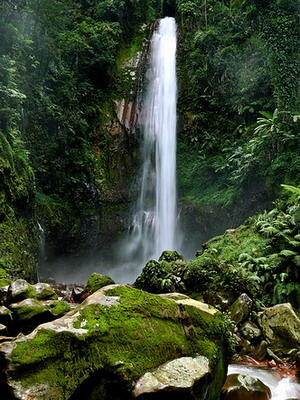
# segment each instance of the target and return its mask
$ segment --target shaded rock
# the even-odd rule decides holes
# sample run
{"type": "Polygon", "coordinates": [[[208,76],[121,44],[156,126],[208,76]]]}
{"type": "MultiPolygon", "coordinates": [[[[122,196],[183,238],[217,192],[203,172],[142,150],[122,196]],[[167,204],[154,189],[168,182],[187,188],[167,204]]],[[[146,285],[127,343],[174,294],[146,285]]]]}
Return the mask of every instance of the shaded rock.
{"type": "Polygon", "coordinates": [[[15,323],[14,328],[23,332],[26,332],[35,326],[43,322],[53,319],[53,318],[47,306],[41,304],[38,300],[34,299],[26,299],[19,302],[10,305],[10,309],[12,310],[15,323]]]}
{"type": "Polygon", "coordinates": [[[52,287],[49,284],[45,283],[38,283],[32,286],[32,287],[34,291],[34,297],[38,299],[38,300],[42,300],[57,299],[58,297],[56,293],[52,287]]]}
{"type": "Polygon", "coordinates": [[[251,341],[252,340],[259,337],[261,335],[261,331],[257,325],[250,321],[246,321],[242,326],[240,330],[241,334],[247,339],[251,341]]]}
{"type": "Polygon", "coordinates": [[[299,318],[293,309],[290,303],[283,304],[279,304],[269,308],[267,308],[259,314],[258,321],[260,326],[267,341],[273,346],[287,347],[288,348],[300,346],[300,320],[299,318]]]}
{"type": "Polygon", "coordinates": [[[155,370],[147,373],[139,379],[134,388],[133,393],[134,397],[138,398],[142,398],[144,394],[154,393],[158,393],[157,398],[162,398],[162,392],[167,392],[170,394],[180,392],[181,396],[185,398],[188,394],[194,399],[205,398],[208,387],[207,382],[212,379],[209,361],[206,357],[199,356],[195,358],[185,357],[173,360],[159,367],[155,370]],[[203,386],[199,383],[203,379],[203,386]]]}
{"type": "Polygon", "coordinates": [[[84,288],[80,287],[74,287],[72,290],[71,297],[73,301],[77,303],[82,301],[84,296],[84,288]]]}
{"type": "Polygon", "coordinates": [[[183,257],[176,251],[163,251],[163,252],[160,257],[159,260],[160,261],[174,262],[179,260],[182,261],[183,259],[183,257]]]}
{"type": "Polygon", "coordinates": [[[6,325],[8,325],[12,320],[12,313],[8,308],[4,306],[0,306],[0,323],[6,325]]]}
{"type": "Polygon", "coordinates": [[[103,287],[116,283],[109,276],[101,275],[97,273],[92,273],[89,277],[86,285],[84,289],[84,292],[93,293],[95,292],[103,287]]]}
{"type": "Polygon", "coordinates": [[[251,310],[252,302],[252,301],[248,296],[248,295],[244,293],[244,294],[240,295],[238,299],[230,306],[229,310],[230,318],[237,323],[243,322],[249,315],[251,310]]]}
{"type": "MultiPolygon", "coordinates": [[[[201,400],[217,398],[226,377],[226,334],[221,313],[211,314],[191,305],[183,305],[171,300],[123,285],[110,285],[99,290],[90,296],[82,303],[62,317],[39,326],[27,336],[21,336],[12,341],[0,344],[0,368],[3,372],[3,380],[12,391],[16,399],[45,400],[63,400],[89,398],[105,400],[111,399],[111,381],[114,387],[124,388],[118,399],[127,399],[133,396],[127,390],[146,374],[173,360],[184,358],[196,359],[201,356],[203,370],[207,370],[207,361],[211,372],[210,379],[200,387],[204,394],[201,400]],[[187,335],[184,327],[193,327],[193,337],[187,335]],[[99,376],[110,379],[99,386],[99,376]],[[37,388],[41,388],[42,394],[36,392],[37,388]]],[[[178,376],[178,380],[182,380],[183,376],[178,376]]]]}
{"type": "Polygon", "coordinates": [[[271,397],[271,392],[269,387],[265,385],[257,378],[252,377],[247,375],[237,374],[233,374],[228,376],[223,388],[222,399],[227,400],[269,400],[271,397]]]}
{"type": "Polygon", "coordinates": [[[18,279],[18,280],[12,282],[10,286],[9,287],[7,297],[9,302],[16,302],[32,297],[34,297],[34,290],[32,287],[26,280],[22,279],[18,279]]]}

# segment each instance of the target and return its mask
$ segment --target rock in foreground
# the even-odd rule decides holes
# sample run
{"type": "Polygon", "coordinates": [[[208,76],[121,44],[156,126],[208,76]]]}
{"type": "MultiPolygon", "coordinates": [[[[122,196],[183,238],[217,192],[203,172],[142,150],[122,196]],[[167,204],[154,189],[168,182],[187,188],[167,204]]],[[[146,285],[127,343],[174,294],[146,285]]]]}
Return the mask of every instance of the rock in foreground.
{"type": "Polygon", "coordinates": [[[269,400],[271,397],[271,392],[268,386],[264,384],[258,379],[247,375],[239,374],[233,374],[228,376],[225,384],[223,390],[223,394],[222,399],[227,400],[269,400]]]}
{"type": "MultiPolygon", "coordinates": [[[[204,379],[197,378],[197,373],[190,382],[190,389],[186,388],[191,399],[212,400],[217,399],[226,376],[226,363],[225,358],[226,336],[222,318],[219,313],[211,314],[189,304],[178,304],[176,300],[167,299],[122,285],[111,285],[97,291],[76,308],[61,318],[39,326],[30,334],[0,345],[1,393],[7,393],[7,399],[38,400],[73,400],[80,399],[91,400],[132,399],[135,384],[147,373],[157,371],[160,366],[173,360],[186,358],[205,361],[204,379]],[[193,382],[200,382],[195,391],[193,382]],[[8,392],[14,393],[10,398],[8,392]]],[[[168,391],[162,391],[157,398],[163,399],[172,397],[172,388],[168,391]]]]}

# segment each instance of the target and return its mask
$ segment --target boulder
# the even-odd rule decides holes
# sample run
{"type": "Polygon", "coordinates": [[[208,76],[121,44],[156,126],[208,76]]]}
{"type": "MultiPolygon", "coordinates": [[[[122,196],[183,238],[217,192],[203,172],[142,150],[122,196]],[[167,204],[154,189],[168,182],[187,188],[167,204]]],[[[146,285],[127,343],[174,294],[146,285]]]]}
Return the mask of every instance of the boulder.
{"type": "Polygon", "coordinates": [[[53,300],[58,298],[57,294],[56,293],[52,287],[49,284],[45,283],[38,283],[32,286],[32,287],[34,291],[34,297],[38,299],[39,300],[48,300],[52,299],[53,300]]]}
{"type": "Polygon", "coordinates": [[[247,321],[241,326],[240,331],[242,335],[243,335],[245,339],[252,341],[252,340],[257,338],[261,335],[261,331],[257,325],[250,321],[247,321]]]}
{"type": "Polygon", "coordinates": [[[259,324],[267,341],[273,347],[278,347],[289,348],[294,347],[296,348],[300,346],[300,319],[293,309],[290,303],[282,303],[266,309],[260,313],[258,318],[259,324]]]}
{"type": "Polygon", "coordinates": [[[236,301],[230,306],[229,311],[230,318],[237,323],[243,322],[249,315],[251,310],[252,305],[252,301],[248,296],[246,293],[240,295],[236,301]]]}
{"type": "Polygon", "coordinates": [[[8,293],[7,296],[8,300],[10,303],[14,302],[18,302],[25,299],[32,297],[34,297],[34,290],[32,286],[26,280],[22,279],[16,279],[18,280],[12,282],[8,289],[8,293]]]}
{"type": "Polygon", "coordinates": [[[258,379],[247,375],[237,374],[233,374],[228,376],[223,388],[222,399],[225,400],[269,400],[271,397],[271,393],[270,388],[258,379]]]}
{"type": "Polygon", "coordinates": [[[13,315],[15,322],[15,328],[23,331],[27,331],[28,327],[32,328],[32,325],[36,325],[40,323],[45,322],[50,319],[51,319],[51,315],[47,307],[37,300],[35,299],[26,299],[17,303],[11,304],[10,308],[13,313],[13,315]]]}
{"type": "Polygon", "coordinates": [[[184,357],[173,360],[159,367],[152,372],[148,372],[141,377],[136,384],[133,391],[134,397],[141,399],[146,394],[156,394],[157,396],[150,397],[153,398],[162,399],[165,392],[175,396],[177,392],[183,399],[196,399],[205,398],[208,387],[208,382],[212,380],[211,372],[208,358],[201,356],[193,358],[191,357],[184,357]]]}
{"type": "Polygon", "coordinates": [[[109,276],[101,275],[97,273],[92,273],[89,277],[86,285],[84,289],[85,294],[86,293],[93,293],[105,286],[110,285],[115,283],[109,276]]]}
{"type": "Polygon", "coordinates": [[[201,400],[218,398],[222,386],[226,378],[226,357],[227,333],[221,313],[212,314],[192,305],[179,304],[174,300],[167,299],[124,285],[109,285],[97,291],[63,317],[41,325],[28,335],[19,336],[13,341],[0,344],[0,370],[4,371],[2,381],[6,383],[6,391],[12,390],[15,399],[46,400],[65,400],[74,399],[98,400],[131,399],[135,397],[130,389],[148,373],[155,371],[168,362],[179,359],[173,366],[178,366],[178,376],[172,379],[183,385],[184,378],[191,386],[193,381],[201,380],[201,390],[205,395],[194,398],[201,400]],[[183,377],[183,370],[188,365],[193,366],[193,370],[183,377]],[[207,373],[210,377],[204,384],[204,377],[207,373]],[[200,380],[200,366],[204,376],[200,380]],[[119,395],[112,396],[117,390],[119,395]]]}

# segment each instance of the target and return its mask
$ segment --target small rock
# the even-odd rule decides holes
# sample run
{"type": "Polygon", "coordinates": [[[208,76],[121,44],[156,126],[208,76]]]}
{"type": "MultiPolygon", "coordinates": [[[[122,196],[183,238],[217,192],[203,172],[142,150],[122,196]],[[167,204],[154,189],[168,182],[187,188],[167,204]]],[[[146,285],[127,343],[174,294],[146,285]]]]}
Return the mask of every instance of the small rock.
{"type": "Polygon", "coordinates": [[[35,293],[35,297],[39,300],[46,300],[53,299],[53,300],[58,298],[57,294],[56,293],[52,287],[49,284],[45,283],[38,283],[32,286],[32,289],[33,287],[35,293]]]}
{"type": "Polygon", "coordinates": [[[222,390],[223,394],[222,399],[227,400],[269,400],[271,397],[271,392],[269,387],[265,385],[257,378],[252,377],[247,375],[237,374],[233,374],[228,376],[224,386],[222,390]]]}
{"type": "Polygon", "coordinates": [[[13,302],[17,302],[34,296],[34,291],[32,287],[27,281],[22,279],[18,279],[18,280],[12,282],[10,286],[9,285],[8,293],[7,298],[8,296],[8,301],[13,302]]]}
{"type": "Polygon", "coordinates": [[[237,323],[243,322],[249,315],[251,310],[252,302],[252,301],[248,296],[246,293],[240,295],[238,299],[230,306],[229,310],[230,318],[237,323]]]}
{"type": "Polygon", "coordinates": [[[78,303],[82,301],[84,296],[84,289],[81,287],[75,287],[72,289],[72,293],[71,296],[72,300],[76,303],[78,303]]]}
{"type": "Polygon", "coordinates": [[[259,337],[261,335],[261,331],[257,325],[250,321],[246,321],[242,326],[240,330],[241,334],[247,339],[251,341],[252,340],[259,337]]]}
{"type": "Polygon", "coordinates": [[[0,306],[0,323],[3,324],[8,325],[12,320],[12,313],[9,309],[4,306],[0,306]]]}

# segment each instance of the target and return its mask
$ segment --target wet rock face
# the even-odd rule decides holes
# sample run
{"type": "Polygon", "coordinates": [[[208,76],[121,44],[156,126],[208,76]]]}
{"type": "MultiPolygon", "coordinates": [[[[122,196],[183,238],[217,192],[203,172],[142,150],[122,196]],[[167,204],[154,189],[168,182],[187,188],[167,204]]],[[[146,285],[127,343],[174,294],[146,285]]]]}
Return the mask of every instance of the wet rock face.
{"type": "Polygon", "coordinates": [[[222,396],[222,400],[269,400],[271,397],[271,392],[268,386],[264,385],[259,379],[251,377],[247,375],[237,374],[233,374],[228,376],[223,389],[222,396]]]}
{"type": "Polygon", "coordinates": [[[197,302],[186,302],[187,298],[175,299],[168,299],[123,285],[111,285],[98,290],[75,308],[62,317],[38,326],[35,330],[26,336],[20,336],[11,341],[0,344],[0,370],[2,374],[0,381],[4,383],[3,390],[12,391],[14,400],[68,400],[79,399],[124,400],[155,395],[155,399],[179,398],[177,394],[184,390],[188,399],[203,400],[217,398],[226,375],[225,347],[227,342],[222,317],[219,313],[201,306],[197,307],[197,302]],[[150,392],[146,377],[150,377],[159,389],[150,392]],[[132,392],[137,381],[140,387],[132,392]],[[162,384],[166,390],[161,390],[162,384]],[[112,397],[114,390],[116,395],[112,397]]]}

